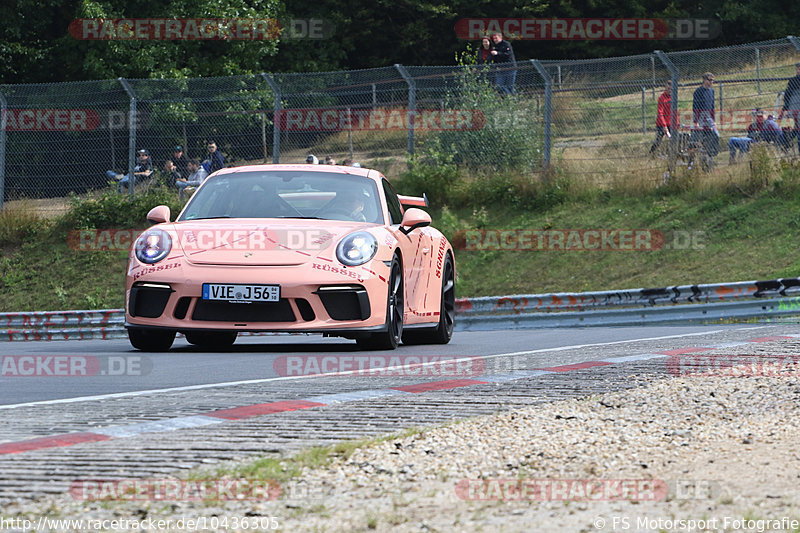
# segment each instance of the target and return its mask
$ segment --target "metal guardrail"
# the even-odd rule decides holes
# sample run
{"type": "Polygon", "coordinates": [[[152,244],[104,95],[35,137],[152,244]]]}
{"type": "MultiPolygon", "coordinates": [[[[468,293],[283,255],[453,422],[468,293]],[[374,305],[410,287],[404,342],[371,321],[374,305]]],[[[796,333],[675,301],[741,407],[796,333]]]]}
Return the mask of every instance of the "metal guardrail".
{"type": "MultiPolygon", "coordinates": [[[[456,301],[458,330],[522,329],[527,328],[635,325],[652,324],[702,323],[753,318],[765,318],[800,314],[800,277],[763,281],[752,281],[625,290],[464,298],[456,301]]],[[[0,313],[0,341],[39,340],[107,339],[125,337],[123,309],[0,313]]]]}

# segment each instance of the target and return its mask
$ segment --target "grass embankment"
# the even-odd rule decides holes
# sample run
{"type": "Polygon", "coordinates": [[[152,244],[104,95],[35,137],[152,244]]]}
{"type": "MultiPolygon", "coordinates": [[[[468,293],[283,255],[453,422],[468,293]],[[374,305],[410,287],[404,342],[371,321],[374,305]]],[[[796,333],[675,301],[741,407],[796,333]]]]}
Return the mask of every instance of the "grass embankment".
{"type": "MultiPolygon", "coordinates": [[[[432,210],[434,225],[451,237],[459,230],[488,229],[562,230],[567,229],[627,230],[648,229],[663,232],[666,246],[654,251],[508,251],[504,250],[456,251],[458,297],[469,296],[654,287],[681,284],[800,276],[800,258],[795,247],[800,220],[800,164],[783,163],[783,168],[767,164],[767,184],[757,172],[729,182],[700,186],[690,180],[676,181],[671,186],[600,189],[577,184],[562,176],[545,185],[519,177],[457,178],[443,185],[429,175],[423,179],[408,175],[396,185],[401,192],[413,193],[428,180],[428,191],[453,207],[432,210]]],[[[124,197],[111,193],[89,200],[74,201],[68,213],[55,220],[42,220],[23,207],[0,212],[0,311],[115,308],[122,307],[126,252],[80,251],[68,246],[67,235],[72,228],[141,228],[148,208],[169,201],[177,213],[174,192],[158,191],[137,196],[133,205],[124,197]]],[[[754,151],[754,170],[758,170],[758,151],[754,151]]]]}

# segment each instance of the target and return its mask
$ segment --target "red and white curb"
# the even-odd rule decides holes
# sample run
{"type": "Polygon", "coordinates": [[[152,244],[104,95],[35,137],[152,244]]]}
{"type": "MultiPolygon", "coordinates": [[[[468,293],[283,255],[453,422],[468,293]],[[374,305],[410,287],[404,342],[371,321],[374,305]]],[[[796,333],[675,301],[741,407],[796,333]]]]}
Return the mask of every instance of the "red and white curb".
{"type": "Polygon", "coordinates": [[[273,414],[351,402],[409,394],[415,394],[511,381],[535,376],[560,373],[626,363],[741,346],[750,344],[798,338],[800,335],[780,335],[754,338],[738,342],[728,342],[714,345],[684,348],[609,358],[599,360],[482,376],[478,379],[462,379],[434,381],[395,387],[322,395],[299,400],[279,401],[218,410],[194,415],[147,422],[100,428],[87,432],[69,433],[0,444],[0,455],[20,453],[37,450],[70,446],[78,444],[128,438],[150,433],[157,433],[194,428],[273,414]]]}

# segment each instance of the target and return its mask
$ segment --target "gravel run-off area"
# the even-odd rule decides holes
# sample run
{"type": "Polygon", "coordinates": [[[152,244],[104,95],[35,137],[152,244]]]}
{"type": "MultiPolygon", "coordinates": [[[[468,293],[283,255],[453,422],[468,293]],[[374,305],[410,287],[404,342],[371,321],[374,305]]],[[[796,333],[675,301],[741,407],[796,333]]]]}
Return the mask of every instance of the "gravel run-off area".
{"type": "Polygon", "coordinates": [[[275,517],[282,531],[567,531],[800,531],[800,384],[796,367],[753,374],[752,368],[744,368],[739,376],[686,375],[652,380],[648,385],[628,391],[545,404],[465,421],[369,445],[322,468],[308,469],[282,487],[285,495],[304,495],[271,501],[187,502],[79,502],[68,495],[12,504],[2,516],[92,518],[178,519],[189,516],[244,517],[275,517]]]}

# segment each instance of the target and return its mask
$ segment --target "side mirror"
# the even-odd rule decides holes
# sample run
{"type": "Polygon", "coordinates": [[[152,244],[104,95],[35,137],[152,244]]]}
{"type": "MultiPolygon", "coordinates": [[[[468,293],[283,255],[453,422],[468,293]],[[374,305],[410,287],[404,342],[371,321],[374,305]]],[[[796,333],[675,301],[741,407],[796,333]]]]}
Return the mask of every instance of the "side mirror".
{"type": "Polygon", "coordinates": [[[426,212],[417,208],[409,208],[404,214],[401,224],[400,230],[406,235],[415,229],[428,226],[431,224],[431,216],[426,212]]]}
{"type": "Polygon", "coordinates": [[[159,206],[155,207],[149,211],[146,217],[148,221],[154,224],[161,223],[170,222],[170,208],[164,204],[159,206]]]}

